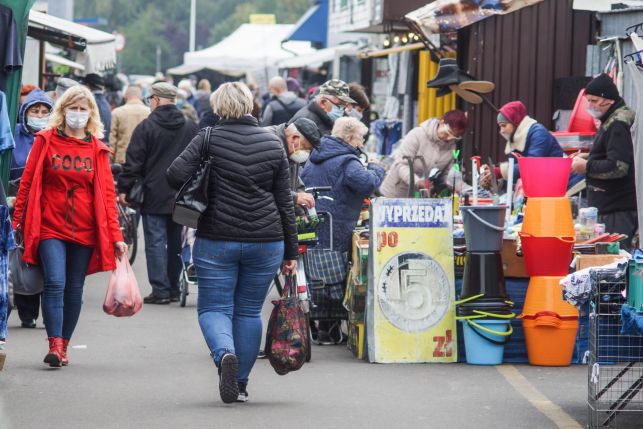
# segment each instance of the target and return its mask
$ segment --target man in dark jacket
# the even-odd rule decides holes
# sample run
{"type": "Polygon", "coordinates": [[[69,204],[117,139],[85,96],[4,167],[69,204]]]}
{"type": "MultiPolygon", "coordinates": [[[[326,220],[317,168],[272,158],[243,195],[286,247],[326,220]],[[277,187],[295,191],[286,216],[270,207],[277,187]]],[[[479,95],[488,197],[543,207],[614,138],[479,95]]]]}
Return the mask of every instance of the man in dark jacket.
{"type": "Polygon", "coordinates": [[[157,83],[152,86],[148,99],[152,112],[149,117],[139,124],[134,131],[126,155],[126,161],[118,182],[120,203],[127,204],[126,196],[138,179],[143,181],[144,199],[141,209],[143,220],[148,277],[153,290],[151,294],[144,299],[145,304],[167,304],[171,301],[178,301],[179,291],[178,284],[181,267],[181,262],[179,258],[182,226],[172,221],[172,209],[175,193],[168,184],[165,173],[167,169],[197,134],[198,128],[193,122],[187,121],[175,104],[177,88],[167,83],[157,83]]]}
{"type": "Polygon", "coordinates": [[[94,96],[94,98],[98,107],[100,117],[104,127],[104,137],[103,142],[109,146],[109,135],[111,127],[111,107],[104,94],[105,84],[104,78],[99,75],[94,73],[90,73],[85,76],[83,80],[83,84],[88,87],[94,96]]]}
{"type": "Polygon", "coordinates": [[[263,127],[287,123],[298,111],[306,105],[306,101],[298,97],[295,93],[288,91],[286,81],[280,77],[275,77],[269,81],[269,90],[272,97],[263,112],[261,123],[263,127]]]}
{"type": "Polygon", "coordinates": [[[588,190],[588,205],[598,208],[599,222],[604,223],[608,232],[626,234],[629,239],[621,245],[627,250],[630,250],[631,241],[638,229],[637,208],[635,184],[633,145],[630,129],[634,120],[635,113],[626,106],[611,78],[605,74],[601,74],[590,82],[585,89],[585,96],[589,104],[588,112],[602,122],[588,156],[575,156],[571,169],[575,173],[585,173],[588,190]]]}
{"type": "Polygon", "coordinates": [[[320,86],[318,95],[311,101],[294,115],[291,122],[301,117],[308,118],[316,123],[322,135],[330,135],[335,121],[335,120],[344,116],[346,107],[350,104],[356,104],[356,101],[349,97],[349,86],[344,82],[338,79],[334,79],[326,82],[320,86]]]}
{"type": "Polygon", "coordinates": [[[320,141],[320,133],[317,126],[312,120],[305,118],[299,118],[289,125],[283,124],[267,127],[265,128],[279,138],[283,145],[287,155],[290,169],[291,189],[295,211],[300,206],[304,206],[308,208],[314,207],[315,203],[313,196],[305,192],[305,187],[299,176],[300,165],[304,164],[309,158],[312,149],[319,149],[320,141]]]}

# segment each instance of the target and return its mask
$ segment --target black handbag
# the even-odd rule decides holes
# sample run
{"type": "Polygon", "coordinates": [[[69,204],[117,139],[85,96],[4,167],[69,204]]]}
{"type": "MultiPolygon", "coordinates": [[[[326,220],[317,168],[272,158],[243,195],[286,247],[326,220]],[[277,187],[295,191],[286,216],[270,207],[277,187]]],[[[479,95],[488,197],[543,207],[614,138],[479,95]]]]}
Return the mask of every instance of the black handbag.
{"type": "Polygon", "coordinates": [[[142,205],[144,200],[143,179],[138,179],[134,184],[128,193],[126,197],[127,202],[130,207],[136,209],[140,208],[142,205]]]}
{"type": "Polygon", "coordinates": [[[172,216],[173,221],[179,224],[195,229],[198,227],[199,221],[209,204],[208,193],[211,165],[211,158],[208,153],[209,142],[211,131],[211,127],[206,127],[201,152],[201,161],[199,167],[183,185],[177,194],[174,204],[172,216]]]}

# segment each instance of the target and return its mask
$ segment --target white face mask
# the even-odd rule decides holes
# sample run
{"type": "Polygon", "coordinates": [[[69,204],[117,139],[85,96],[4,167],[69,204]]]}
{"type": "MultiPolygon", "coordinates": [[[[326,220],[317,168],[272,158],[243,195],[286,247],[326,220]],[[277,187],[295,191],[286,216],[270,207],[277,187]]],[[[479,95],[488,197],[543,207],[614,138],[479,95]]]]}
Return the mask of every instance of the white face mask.
{"type": "Polygon", "coordinates": [[[49,115],[42,117],[41,118],[33,116],[27,116],[27,125],[32,129],[36,131],[39,131],[45,128],[49,120],[49,115]]]}
{"type": "Polygon", "coordinates": [[[289,158],[294,162],[298,164],[302,164],[306,162],[308,159],[310,155],[310,151],[306,150],[298,149],[291,154],[289,158]]]}
{"type": "Polygon", "coordinates": [[[349,112],[349,116],[357,119],[361,121],[363,118],[363,113],[358,111],[358,110],[354,108],[349,112]]]}
{"type": "Polygon", "coordinates": [[[500,134],[506,141],[510,141],[511,137],[511,133],[506,133],[501,131],[500,134]]]}
{"type": "Polygon", "coordinates": [[[599,110],[595,108],[589,107],[586,110],[593,118],[598,119],[602,117],[603,115],[603,113],[599,110]]]}
{"type": "Polygon", "coordinates": [[[66,123],[70,128],[75,129],[83,129],[87,125],[89,117],[89,112],[84,112],[66,111],[65,115],[66,123]]]}

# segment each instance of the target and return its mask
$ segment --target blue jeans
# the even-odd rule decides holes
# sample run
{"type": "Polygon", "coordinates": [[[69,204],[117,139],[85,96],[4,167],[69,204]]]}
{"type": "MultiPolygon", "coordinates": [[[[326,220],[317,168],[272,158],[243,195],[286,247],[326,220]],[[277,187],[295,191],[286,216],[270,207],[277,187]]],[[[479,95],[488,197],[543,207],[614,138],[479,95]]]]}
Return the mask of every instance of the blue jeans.
{"type": "Polygon", "coordinates": [[[56,239],[48,239],[40,242],[39,247],[39,254],[44,281],[44,288],[42,298],[42,307],[43,319],[48,337],[59,337],[70,339],[74,331],[79,318],[82,304],[83,287],[90,259],[93,252],[92,248],[56,239]]]}
{"type": "Polygon", "coordinates": [[[172,221],[171,215],[161,215],[143,214],[143,224],[148,278],[151,286],[153,295],[160,298],[166,298],[179,295],[179,279],[182,266],[180,257],[181,249],[181,236],[182,226],[172,221]]]}
{"type": "Polygon", "coordinates": [[[215,362],[218,366],[224,353],[228,352],[236,355],[239,362],[237,380],[241,383],[247,383],[249,375],[259,352],[262,334],[261,310],[269,289],[270,284],[284,257],[284,245],[282,241],[274,242],[251,243],[228,241],[215,241],[197,237],[194,246],[193,255],[198,281],[198,294],[197,307],[201,329],[215,362]]]}

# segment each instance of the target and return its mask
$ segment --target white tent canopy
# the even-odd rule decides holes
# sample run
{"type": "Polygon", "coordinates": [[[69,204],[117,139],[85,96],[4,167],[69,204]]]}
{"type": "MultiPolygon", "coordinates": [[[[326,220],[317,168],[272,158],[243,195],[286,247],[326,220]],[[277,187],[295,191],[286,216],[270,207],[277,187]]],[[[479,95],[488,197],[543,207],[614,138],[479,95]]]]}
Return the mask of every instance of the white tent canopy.
{"type": "Polygon", "coordinates": [[[270,25],[260,24],[242,24],[238,29],[219,43],[200,51],[185,53],[184,58],[184,64],[168,70],[168,73],[175,75],[189,74],[199,70],[208,69],[235,76],[246,73],[256,73],[263,70],[275,69],[275,65],[278,61],[298,55],[314,52],[309,42],[282,42],[290,33],[294,26],[281,24],[270,25]]]}
{"type": "Polygon", "coordinates": [[[353,56],[357,55],[358,51],[357,45],[350,43],[327,48],[286,59],[280,61],[276,64],[278,68],[298,68],[305,67],[314,68],[322,66],[324,63],[334,61],[343,56],[353,56]]]}
{"type": "Polygon", "coordinates": [[[50,15],[33,10],[29,12],[29,26],[55,31],[64,34],[78,37],[82,39],[86,42],[86,48],[84,52],[78,52],[75,59],[84,66],[87,73],[101,71],[113,67],[116,63],[116,53],[115,36],[111,34],[50,15]]]}

